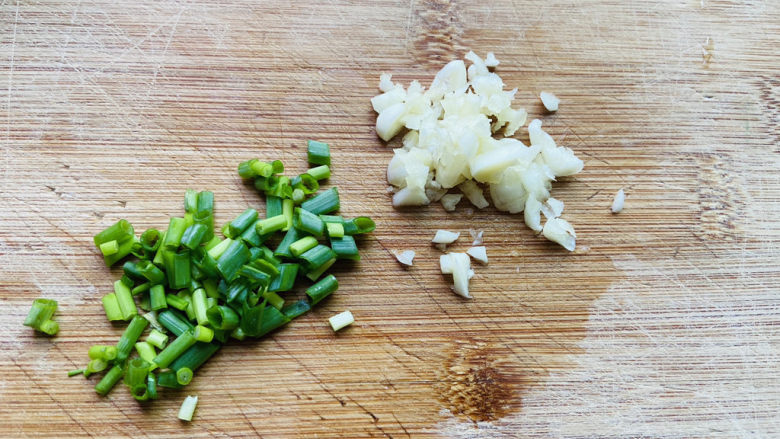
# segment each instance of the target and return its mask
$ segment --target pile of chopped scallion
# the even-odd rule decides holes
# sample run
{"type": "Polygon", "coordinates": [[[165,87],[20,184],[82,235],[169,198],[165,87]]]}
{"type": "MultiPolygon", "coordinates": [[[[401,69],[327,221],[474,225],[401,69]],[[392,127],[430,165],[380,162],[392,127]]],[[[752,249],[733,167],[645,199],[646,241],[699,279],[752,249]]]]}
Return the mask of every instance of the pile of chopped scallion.
{"type": "Polygon", "coordinates": [[[262,337],[306,312],[338,288],[337,278],[325,272],[339,259],[359,260],[355,236],[373,231],[376,224],[367,216],[347,220],[335,214],[340,206],[338,190],[334,187],[318,193],[320,182],[330,177],[330,153],[328,144],[309,140],[308,159],[313,168],[293,178],[281,175],[285,169],[282,162],[245,161],[238,166],[238,174],[245,179],[253,179],[255,188],[266,195],[266,217],[260,218],[257,210],[249,208],[221,229],[222,239],[214,229],[214,198],[212,192],[187,190],[184,201],[185,216],[171,218],[166,231],[147,229],[138,239],[131,224],[123,219],[96,235],[93,241],[103,254],[106,265],[111,266],[127,256],[135,256],[123,264],[124,275],[114,283],[114,292],[103,296],[102,302],[109,321],[131,321],[116,346],[92,346],[89,350],[90,361],[84,370],[71,371],[70,375],[106,372],[94,388],[98,394],[106,395],[122,377],[136,400],[156,399],[159,387],[180,388],[192,381],[194,372],[231,338],[262,337]],[[287,304],[282,296],[293,289],[297,279],[304,277],[312,284],[305,291],[308,298],[287,304]],[[139,307],[147,312],[139,316],[139,307]],[[143,336],[149,324],[152,330],[143,336]]]}

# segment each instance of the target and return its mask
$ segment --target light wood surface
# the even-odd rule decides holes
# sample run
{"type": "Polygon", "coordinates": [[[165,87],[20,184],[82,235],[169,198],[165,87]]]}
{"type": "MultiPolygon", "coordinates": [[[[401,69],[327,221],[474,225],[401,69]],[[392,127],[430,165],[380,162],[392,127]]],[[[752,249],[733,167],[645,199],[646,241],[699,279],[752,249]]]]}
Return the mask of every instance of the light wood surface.
{"type": "MultiPolygon", "coordinates": [[[[778,293],[780,90],[780,3],[773,1],[525,1],[483,2],[416,0],[410,2],[158,1],[4,1],[0,7],[0,123],[2,186],[0,197],[0,437],[499,437],[776,437],[780,435],[780,303],[778,293]],[[235,173],[237,162],[250,158],[283,159],[294,172],[304,169],[307,138],[330,142],[335,160],[332,183],[340,188],[344,215],[368,214],[377,220],[377,232],[361,241],[362,262],[338,268],[341,290],[316,310],[260,342],[231,343],[201,370],[187,390],[170,392],[151,404],[138,405],[123,388],[102,399],[93,392],[94,381],[64,374],[85,364],[90,344],[115,342],[123,328],[107,323],[99,302],[120,272],[105,268],[90,239],[97,231],[123,217],[140,229],[165,226],[168,216],[180,214],[185,188],[214,190],[220,224],[261,200],[235,173]],[[445,213],[440,206],[398,212],[389,205],[384,171],[392,151],[375,136],[370,102],[382,71],[405,83],[417,78],[427,85],[440,66],[470,50],[496,53],[506,85],[520,88],[516,101],[586,161],[583,173],[556,183],[553,194],[566,203],[565,215],[577,228],[578,249],[573,255],[533,235],[518,216],[484,211],[445,213]],[[453,230],[483,229],[491,264],[476,268],[471,301],[455,297],[437,267],[439,252],[428,243],[437,227],[453,230]],[[37,336],[21,324],[33,298],[41,296],[59,300],[60,335],[53,339],[37,336]],[[179,404],[188,393],[201,397],[194,422],[185,424],[175,419],[179,404]],[[537,96],[541,90],[553,91],[563,100],[557,115],[545,115],[537,96]],[[357,323],[333,335],[327,317],[351,309],[357,323]],[[414,268],[402,269],[390,252],[407,248],[417,251],[414,268]],[[609,214],[613,194],[622,187],[628,194],[624,213],[609,214]]],[[[464,251],[471,241],[461,238],[452,249],[464,251]]]]}

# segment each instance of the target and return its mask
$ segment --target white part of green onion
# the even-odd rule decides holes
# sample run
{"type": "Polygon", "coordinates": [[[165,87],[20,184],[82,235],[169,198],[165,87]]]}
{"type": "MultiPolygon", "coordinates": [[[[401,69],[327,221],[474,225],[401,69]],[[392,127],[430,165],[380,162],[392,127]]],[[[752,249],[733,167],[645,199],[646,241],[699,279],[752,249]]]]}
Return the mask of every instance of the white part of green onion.
{"type": "Polygon", "coordinates": [[[331,326],[334,331],[338,331],[341,329],[354,323],[354,317],[351,312],[348,310],[341,313],[335,315],[329,318],[329,322],[331,326]]]}
{"type": "Polygon", "coordinates": [[[185,421],[191,421],[193,417],[194,412],[198,402],[198,396],[187,396],[183,402],[180,408],[178,415],[178,419],[185,421]]]}

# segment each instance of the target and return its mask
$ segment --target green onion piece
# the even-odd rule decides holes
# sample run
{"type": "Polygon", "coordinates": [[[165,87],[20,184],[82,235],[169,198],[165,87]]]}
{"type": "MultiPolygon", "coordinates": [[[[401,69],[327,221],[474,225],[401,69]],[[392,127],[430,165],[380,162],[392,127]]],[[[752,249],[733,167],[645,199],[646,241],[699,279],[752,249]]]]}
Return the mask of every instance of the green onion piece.
{"type": "Polygon", "coordinates": [[[259,235],[267,235],[273,232],[281,230],[287,225],[287,218],[283,215],[278,215],[273,217],[262,220],[256,223],[256,230],[259,235]]]}
{"type": "Polygon", "coordinates": [[[266,307],[263,313],[262,325],[259,334],[255,337],[261,337],[278,328],[289,322],[291,319],[274,307],[266,307]]]}
{"type": "Polygon", "coordinates": [[[237,276],[240,269],[249,259],[250,253],[245,244],[242,241],[238,240],[232,242],[219,258],[217,258],[217,268],[222,276],[227,281],[232,281],[237,276]]]}
{"type": "Polygon", "coordinates": [[[339,224],[343,226],[345,222],[344,218],[342,216],[338,215],[319,215],[319,216],[326,224],[329,223],[335,223],[339,224]]]}
{"type": "Polygon", "coordinates": [[[203,241],[209,228],[204,224],[198,223],[194,223],[187,228],[182,236],[180,244],[192,250],[196,249],[203,241]]]}
{"type": "Polygon", "coordinates": [[[119,250],[115,254],[103,257],[106,266],[111,266],[131,253],[135,247],[137,243],[136,238],[132,236],[125,241],[119,241],[119,250]]]}
{"type": "Polygon", "coordinates": [[[171,388],[178,389],[184,387],[178,383],[176,377],[176,373],[172,369],[168,371],[162,372],[158,375],[157,380],[157,385],[160,387],[171,388]]]}
{"type": "Polygon", "coordinates": [[[184,233],[187,227],[187,224],[184,218],[171,217],[169,223],[163,243],[164,247],[174,250],[179,246],[184,233]]]}
{"type": "Polygon", "coordinates": [[[92,345],[88,351],[88,355],[90,359],[101,359],[105,361],[110,361],[114,360],[117,356],[118,352],[116,346],[96,345],[92,345]]]}
{"type": "Polygon", "coordinates": [[[257,220],[244,230],[242,234],[238,237],[243,241],[250,247],[257,247],[261,246],[263,242],[267,239],[267,235],[262,236],[257,233],[257,229],[256,224],[261,220],[257,220]]]}
{"type": "Polygon", "coordinates": [[[328,179],[331,174],[330,169],[328,165],[323,165],[311,168],[305,172],[310,175],[319,181],[320,180],[328,179]]]}
{"type": "Polygon", "coordinates": [[[154,285],[163,283],[166,278],[165,274],[155,265],[149,261],[140,261],[136,266],[136,271],[144,278],[150,282],[154,285]]]}
{"type": "Polygon", "coordinates": [[[178,419],[188,422],[192,420],[197,404],[198,400],[198,396],[187,396],[183,402],[180,408],[178,415],[178,419]]]}
{"type": "Polygon", "coordinates": [[[336,254],[338,259],[360,260],[360,258],[355,240],[352,236],[346,235],[338,239],[334,237],[330,239],[331,248],[336,254]]]}
{"type": "Polygon", "coordinates": [[[376,226],[374,221],[368,217],[357,217],[345,222],[344,225],[345,235],[351,235],[369,233],[375,230],[376,226]]]}
{"type": "Polygon", "coordinates": [[[72,370],[68,372],[68,377],[73,377],[71,376],[79,375],[84,373],[84,369],[78,369],[76,370],[72,370]]]}
{"type": "MultiPolygon", "coordinates": [[[[128,276],[129,275],[123,274],[119,281],[123,284],[129,289],[133,288],[135,283],[133,279],[128,276]]],[[[132,296],[132,292],[131,290],[131,294],[132,296]]]]}
{"type": "Polygon", "coordinates": [[[194,291],[192,295],[192,300],[193,310],[197,321],[199,325],[203,325],[208,324],[208,319],[206,315],[207,306],[206,301],[207,296],[204,289],[200,288],[194,291]]]}
{"type": "Polygon", "coordinates": [[[174,360],[195,343],[196,341],[192,331],[187,331],[178,336],[178,337],[167,345],[155,358],[153,362],[162,369],[167,368],[173,360],[174,360]]]}
{"type": "Polygon", "coordinates": [[[263,301],[261,305],[245,309],[241,318],[240,327],[247,336],[256,337],[260,335],[263,323],[263,317],[266,306],[266,301],[263,301]]]}
{"type": "Polygon", "coordinates": [[[150,308],[154,311],[167,308],[167,303],[164,286],[162,285],[155,285],[150,288],[150,308]]]}
{"type": "Polygon", "coordinates": [[[267,274],[272,277],[279,274],[279,270],[275,262],[277,261],[270,261],[266,259],[262,259],[258,258],[249,264],[251,266],[267,274]]]}
{"type": "Polygon", "coordinates": [[[180,356],[170,365],[170,369],[177,370],[183,367],[189,368],[190,370],[195,371],[220,349],[220,345],[217,343],[209,343],[197,342],[180,356]]]}
{"type": "Polygon", "coordinates": [[[328,144],[319,141],[309,140],[307,143],[307,155],[309,163],[315,165],[330,165],[330,149],[328,144]]]}
{"type": "Polygon", "coordinates": [[[105,396],[116,384],[122,377],[124,372],[122,367],[117,364],[108,371],[103,377],[95,386],[95,391],[102,396],[105,396]]]}
{"type": "Polygon", "coordinates": [[[314,197],[307,200],[301,204],[301,208],[302,208],[316,215],[325,214],[336,211],[340,208],[340,202],[337,188],[334,187],[322,192],[314,197]]]}
{"type": "Polygon", "coordinates": [[[238,340],[244,340],[246,336],[246,335],[240,327],[236,327],[230,334],[230,337],[234,338],[238,340]]]}
{"type": "Polygon", "coordinates": [[[317,281],[317,279],[335,263],[337,259],[334,257],[321,266],[317,269],[306,273],[306,277],[313,281],[317,281]]]}
{"type": "Polygon", "coordinates": [[[281,310],[284,304],[284,299],[274,292],[266,291],[268,292],[263,293],[262,297],[267,300],[270,305],[277,309],[281,310]]]}
{"type": "Polygon", "coordinates": [[[250,160],[243,162],[239,163],[238,168],[238,173],[241,178],[248,179],[253,178],[257,176],[257,174],[252,165],[257,160],[250,160]]]}
{"type": "Polygon", "coordinates": [[[196,341],[208,343],[212,341],[214,337],[214,331],[207,327],[201,325],[197,325],[194,330],[194,336],[196,341]]]}
{"type": "Polygon", "coordinates": [[[324,245],[318,244],[318,245],[300,255],[300,258],[304,261],[307,271],[315,271],[331,259],[336,257],[336,253],[330,248],[324,245]]]}
{"type": "Polygon", "coordinates": [[[114,293],[110,293],[102,297],[102,303],[107,317],[109,321],[113,321],[124,320],[118,301],[114,293]]]}
{"type": "Polygon", "coordinates": [[[269,286],[269,291],[274,292],[284,292],[292,289],[300,266],[297,264],[286,263],[279,266],[279,275],[273,278],[269,286]]]}
{"type": "Polygon", "coordinates": [[[132,296],[136,296],[142,293],[149,291],[152,285],[150,282],[146,282],[134,287],[131,291],[132,296]]]}
{"type": "Polygon", "coordinates": [[[150,372],[147,377],[147,392],[149,399],[153,399],[153,400],[158,398],[157,387],[157,380],[155,374],[150,372]]]}
{"type": "Polygon", "coordinates": [[[187,309],[188,303],[187,301],[175,295],[171,294],[166,294],[166,302],[168,305],[182,311],[187,309]]]}
{"type": "Polygon", "coordinates": [[[275,217],[282,214],[282,200],[280,197],[272,196],[266,196],[266,219],[275,217]]]}
{"type": "Polygon", "coordinates": [[[198,192],[192,189],[186,189],[185,193],[184,204],[184,208],[185,212],[190,213],[197,213],[198,196],[198,192]]]}
{"type": "Polygon", "coordinates": [[[222,343],[226,343],[230,335],[230,331],[222,330],[214,330],[214,340],[219,342],[222,343]]]}
{"type": "Polygon", "coordinates": [[[274,252],[275,257],[284,257],[291,258],[292,255],[289,249],[291,244],[299,239],[300,234],[296,228],[290,228],[274,252]]]}
{"type": "Polygon", "coordinates": [[[134,236],[134,228],[127,220],[121,219],[118,222],[110,226],[94,236],[93,240],[95,244],[99,249],[100,245],[112,241],[116,241],[120,243],[128,240],[134,236]]]}
{"type": "Polygon", "coordinates": [[[97,359],[90,360],[84,372],[85,377],[89,377],[91,374],[103,371],[108,367],[108,361],[99,358],[97,359]]]}
{"type": "Polygon", "coordinates": [[[180,291],[178,294],[179,297],[183,299],[187,302],[187,306],[184,310],[188,320],[192,321],[196,319],[194,309],[192,305],[192,301],[191,296],[187,291],[180,291]]]}
{"type": "Polygon", "coordinates": [[[261,248],[257,247],[251,247],[249,248],[250,254],[250,258],[248,260],[253,261],[263,256],[263,251],[261,248]]]}
{"type": "Polygon", "coordinates": [[[294,257],[298,257],[302,254],[318,245],[317,239],[311,236],[307,236],[300,239],[290,245],[290,252],[294,257]]]}
{"type": "Polygon", "coordinates": [[[141,358],[148,363],[152,363],[155,357],[156,357],[156,353],[154,347],[149,343],[145,341],[135,343],[135,348],[141,358]]]}
{"type": "Polygon", "coordinates": [[[191,265],[190,250],[184,250],[173,254],[169,272],[168,273],[168,279],[169,287],[175,289],[185,288],[190,284],[191,278],[191,265]]]}
{"type": "Polygon", "coordinates": [[[255,209],[249,208],[239,215],[239,216],[229,223],[229,228],[230,234],[234,237],[241,235],[249,226],[255,223],[258,217],[258,213],[255,209]]]}
{"type": "Polygon", "coordinates": [[[160,243],[154,257],[151,261],[156,265],[162,265],[164,262],[164,258],[167,251],[162,244],[164,241],[167,234],[167,231],[163,233],[160,239],[160,243]]]}
{"type": "Polygon", "coordinates": [[[316,193],[320,186],[317,180],[313,176],[308,173],[303,173],[293,179],[291,183],[293,188],[302,190],[305,195],[308,195],[316,193]]]}
{"type": "Polygon", "coordinates": [[[160,349],[164,348],[168,341],[168,336],[162,332],[157,330],[158,329],[153,329],[147,337],[145,341],[149,344],[160,349]]]}
{"type": "Polygon", "coordinates": [[[282,214],[286,220],[286,225],[282,229],[282,231],[288,231],[293,225],[293,217],[295,206],[295,204],[292,199],[283,199],[282,202],[283,213],[282,214]]]}
{"type": "Polygon", "coordinates": [[[206,242],[204,246],[204,250],[208,251],[215,247],[217,245],[222,242],[222,238],[221,240],[218,236],[213,236],[211,239],[206,242]]]}
{"type": "Polygon", "coordinates": [[[47,320],[42,323],[37,329],[41,332],[45,333],[45,334],[53,336],[57,334],[59,330],[59,325],[57,321],[51,320],[47,320]]]}
{"type": "Polygon", "coordinates": [[[295,206],[300,205],[306,198],[305,194],[303,190],[299,188],[297,188],[293,190],[291,197],[295,206]]]}
{"type": "Polygon", "coordinates": [[[144,251],[150,254],[158,250],[162,241],[162,235],[157,229],[151,228],[143,232],[140,238],[140,242],[144,251]]]}
{"type": "Polygon", "coordinates": [[[187,367],[183,367],[176,370],[176,377],[178,384],[182,385],[182,386],[186,385],[190,383],[193,377],[193,371],[187,367]]]}
{"type": "MultiPolygon", "coordinates": [[[[193,325],[178,313],[171,310],[166,310],[161,312],[157,315],[157,319],[161,325],[176,336],[179,336],[183,333],[193,329],[193,325]]],[[[169,297],[177,297],[175,296],[169,295],[169,297]]]]}
{"type": "Polygon", "coordinates": [[[269,177],[275,173],[273,164],[271,164],[257,160],[252,160],[251,165],[256,176],[261,177],[269,177]]]}
{"type": "Polygon", "coordinates": [[[268,179],[270,185],[269,189],[265,191],[266,195],[275,196],[283,198],[289,198],[291,195],[293,190],[288,177],[284,176],[277,177],[272,177],[268,179]]]}
{"type": "Polygon", "coordinates": [[[203,287],[206,292],[208,298],[219,298],[218,285],[217,280],[212,278],[203,280],[203,287]]]}
{"type": "Polygon", "coordinates": [[[264,286],[269,284],[271,276],[265,272],[248,264],[243,266],[239,272],[239,276],[248,279],[252,285],[262,285],[264,286]]]}
{"type": "Polygon", "coordinates": [[[247,302],[247,298],[249,293],[249,287],[246,282],[239,280],[231,283],[228,287],[226,295],[226,300],[229,304],[240,308],[243,304],[247,302]]]}
{"type": "Polygon", "coordinates": [[[197,210],[194,216],[194,223],[203,224],[208,228],[203,240],[208,241],[214,237],[213,228],[213,223],[214,219],[213,214],[214,200],[213,193],[209,191],[201,191],[198,195],[198,201],[197,210]]]}
{"type": "Polygon", "coordinates": [[[239,326],[239,318],[235,311],[231,308],[226,306],[215,306],[207,309],[207,316],[212,327],[221,330],[230,330],[239,326]]]}
{"type": "Polygon", "coordinates": [[[229,238],[226,238],[216,245],[207,251],[208,255],[215,259],[218,259],[233,242],[233,240],[229,238]]]}
{"type": "Polygon", "coordinates": [[[157,311],[152,311],[150,310],[142,315],[149,323],[151,325],[152,329],[155,329],[159,331],[164,331],[164,329],[162,325],[158,322],[157,317],[157,311]]]}
{"type": "Polygon", "coordinates": [[[139,316],[135,316],[125,330],[117,344],[117,362],[121,364],[127,359],[134,345],[138,340],[148,324],[148,320],[139,316]]]}
{"type": "Polygon", "coordinates": [[[114,283],[114,292],[122,314],[123,320],[127,320],[137,315],[138,311],[130,289],[120,279],[114,283]]]}
{"type": "Polygon", "coordinates": [[[315,236],[316,237],[320,237],[324,234],[325,224],[318,216],[304,209],[297,207],[295,209],[295,213],[293,221],[293,226],[301,231],[315,236]]]}
{"type": "Polygon", "coordinates": [[[338,284],[336,277],[331,274],[327,276],[307,289],[306,293],[309,297],[311,299],[312,305],[315,305],[330,294],[337,290],[338,284]]]}
{"type": "Polygon", "coordinates": [[[326,227],[327,231],[329,237],[334,238],[340,238],[345,236],[344,231],[344,225],[337,223],[326,223],[326,227]]]}
{"type": "Polygon", "coordinates": [[[296,302],[283,308],[281,312],[290,319],[293,319],[308,312],[311,308],[311,306],[307,300],[300,300],[296,302]]]}
{"type": "Polygon", "coordinates": [[[115,240],[114,240],[100,244],[99,249],[104,256],[110,256],[116,254],[119,250],[119,243],[115,240]]]}
{"type": "Polygon", "coordinates": [[[150,363],[141,358],[133,358],[128,364],[125,372],[124,381],[131,389],[138,384],[143,384],[145,388],[147,378],[150,366],[150,363]]]}
{"type": "Polygon", "coordinates": [[[23,323],[23,325],[39,330],[45,321],[50,321],[56,310],[58,305],[55,300],[40,298],[34,300],[31,308],[23,323]]]}
{"type": "Polygon", "coordinates": [[[271,162],[272,167],[272,171],[274,174],[278,174],[283,173],[285,168],[284,167],[283,162],[280,160],[275,160],[271,162]]]}

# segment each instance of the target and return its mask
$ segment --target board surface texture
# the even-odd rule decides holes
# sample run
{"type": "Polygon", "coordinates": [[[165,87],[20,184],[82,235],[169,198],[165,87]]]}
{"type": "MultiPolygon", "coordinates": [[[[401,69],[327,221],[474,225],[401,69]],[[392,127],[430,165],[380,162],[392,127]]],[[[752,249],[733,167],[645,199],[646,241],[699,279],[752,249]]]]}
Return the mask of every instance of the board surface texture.
{"type": "Polygon", "coordinates": [[[161,1],[5,1],[0,3],[0,207],[0,437],[251,437],[280,438],[413,437],[482,438],[547,437],[731,438],[780,436],[780,314],[778,260],[780,237],[780,58],[780,1],[467,1],[415,0],[409,2],[161,1]],[[105,268],[91,241],[94,234],[123,217],[139,230],[166,227],[168,216],[181,215],[184,189],[213,190],[220,225],[250,206],[262,208],[261,198],[236,176],[236,164],[249,158],[282,159],[294,174],[305,169],[305,141],[311,138],[331,143],[334,160],[330,184],[339,186],[344,216],[369,215],[377,221],[377,231],[360,242],[363,260],[337,269],[340,291],[313,311],[262,341],[230,344],[200,370],[186,390],[167,392],[152,404],[138,405],[123,387],[101,399],[92,390],[95,381],[66,377],[66,371],[86,365],[89,345],[115,343],[124,326],[107,323],[100,303],[120,271],[105,268]],[[376,137],[371,104],[382,71],[405,84],[416,79],[427,85],[443,64],[470,51],[496,53],[507,88],[518,88],[515,105],[542,119],[553,137],[585,160],[584,172],[554,183],[553,196],[565,202],[564,216],[577,228],[578,246],[573,255],[533,234],[517,215],[467,209],[467,202],[448,214],[440,205],[401,211],[391,208],[384,171],[398,140],[387,146],[376,137]],[[476,267],[470,302],[454,295],[438,269],[439,251],[429,244],[438,227],[463,233],[451,249],[466,251],[469,227],[483,231],[490,264],[476,267]],[[21,324],[35,297],[59,300],[60,334],[54,339],[38,336],[21,324]],[[200,396],[193,423],[177,421],[177,409],[187,394],[200,396]],[[326,319],[349,308],[356,324],[334,335],[326,319]],[[545,90],[562,98],[557,114],[545,114],[537,95],[545,90]],[[393,259],[392,250],[416,250],[415,266],[405,270],[393,259]],[[623,213],[611,215],[612,196],[623,187],[627,196],[623,213]]]}

